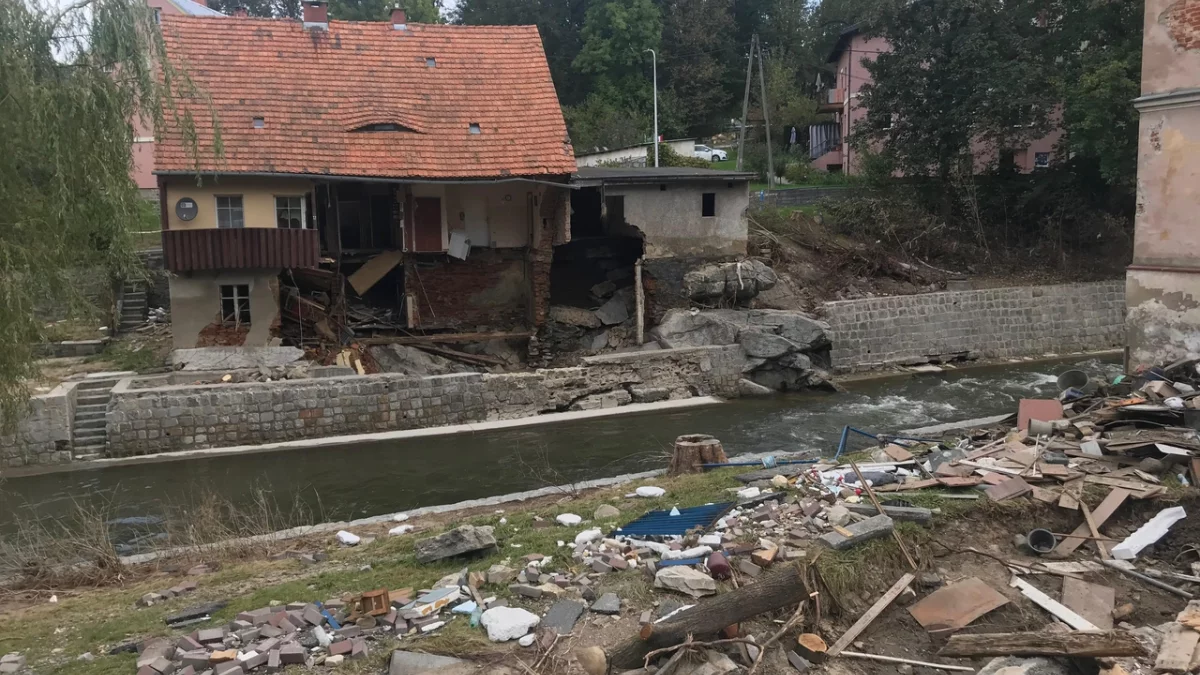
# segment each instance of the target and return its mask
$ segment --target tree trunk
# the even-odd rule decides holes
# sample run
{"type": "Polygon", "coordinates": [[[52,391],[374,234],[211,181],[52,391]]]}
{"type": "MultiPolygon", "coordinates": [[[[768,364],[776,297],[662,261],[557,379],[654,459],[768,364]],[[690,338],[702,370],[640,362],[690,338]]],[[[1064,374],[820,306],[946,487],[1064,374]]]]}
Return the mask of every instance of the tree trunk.
{"type": "Polygon", "coordinates": [[[1083,657],[1138,656],[1144,655],[1145,651],[1132,634],[1124,631],[1077,631],[1064,633],[1033,632],[1021,633],[980,634],[954,634],[938,654],[944,656],[969,657],[980,656],[1064,656],[1083,657]]]}
{"type": "Polygon", "coordinates": [[[669,468],[668,475],[674,476],[687,473],[696,473],[702,471],[701,464],[727,463],[728,459],[719,440],[711,436],[700,434],[690,434],[677,437],[669,468]]]}
{"type": "Polygon", "coordinates": [[[601,651],[598,647],[588,648],[589,654],[578,653],[577,658],[590,675],[599,675],[616,670],[642,668],[646,655],[653,650],[680,644],[691,634],[696,641],[705,641],[726,627],[770,611],[797,604],[807,599],[808,591],[802,576],[804,569],[798,562],[780,568],[762,577],[754,584],[706,600],[663,623],[646,625],[639,636],[630,639],[606,651],[601,651]]]}

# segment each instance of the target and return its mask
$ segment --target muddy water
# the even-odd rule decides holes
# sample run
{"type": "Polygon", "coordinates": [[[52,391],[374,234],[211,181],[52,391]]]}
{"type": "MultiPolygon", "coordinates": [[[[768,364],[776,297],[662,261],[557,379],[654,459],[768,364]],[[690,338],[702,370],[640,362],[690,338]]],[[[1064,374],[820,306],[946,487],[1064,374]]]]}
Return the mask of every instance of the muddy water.
{"type": "Polygon", "coordinates": [[[1055,373],[1074,366],[1096,375],[1114,373],[1116,365],[1092,360],[1050,365],[1018,365],[852,384],[849,393],[792,395],[738,401],[690,409],[458,435],[105,468],[18,478],[0,484],[0,532],[11,532],[16,519],[62,518],[79,503],[101,507],[115,520],[140,531],[194,503],[208,492],[245,507],[262,497],[288,510],[300,502],[312,518],[326,520],[350,519],[581,480],[663,467],[663,455],[679,433],[709,433],[721,439],[730,454],[833,453],[844,425],[880,433],[1013,411],[1019,398],[1056,394],[1055,373]]]}

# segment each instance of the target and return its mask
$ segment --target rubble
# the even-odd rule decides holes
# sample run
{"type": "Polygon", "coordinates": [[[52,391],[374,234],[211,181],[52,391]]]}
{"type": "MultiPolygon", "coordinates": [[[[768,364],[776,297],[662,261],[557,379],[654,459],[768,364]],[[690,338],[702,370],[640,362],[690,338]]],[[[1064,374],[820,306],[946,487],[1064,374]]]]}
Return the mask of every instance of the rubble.
{"type": "Polygon", "coordinates": [[[718,300],[729,299],[744,301],[754,298],[760,292],[774,287],[779,280],[772,268],[758,260],[745,260],[735,262],[713,263],[700,266],[685,273],[683,277],[683,294],[693,301],[707,303],[718,300]]]}
{"type": "Polygon", "coordinates": [[[417,541],[415,545],[417,562],[427,563],[451,557],[495,548],[497,544],[493,527],[464,525],[437,536],[417,541]]]}
{"type": "Polygon", "coordinates": [[[524,609],[511,607],[497,607],[483,612],[480,621],[487,631],[489,640],[496,642],[503,642],[520,638],[530,631],[533,627],[538,625],[541,620],[538,616],[524,609]]]}

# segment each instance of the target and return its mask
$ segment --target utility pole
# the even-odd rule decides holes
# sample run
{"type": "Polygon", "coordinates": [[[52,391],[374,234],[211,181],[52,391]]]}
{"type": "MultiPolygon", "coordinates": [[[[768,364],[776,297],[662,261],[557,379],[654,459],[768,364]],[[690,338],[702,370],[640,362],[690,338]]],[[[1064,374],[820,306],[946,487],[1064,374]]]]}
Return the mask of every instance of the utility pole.
{"type": "Polygon", "coordinates": [[[767,158],[768,162],[767,179],[767,190],[770,191],[773,187],[774,178],[773,161],[773,152],[771,142],[769,116],[768,111],[769,105],[767,91],[765,85],[765,80],[763,58],[761,45],[755,41],[758,52],[759,74],[761,94],[761,100],[764,119],[764,128],[766,136],[767,158]]]}
{"type": "Polygon", "coordinates": [[[653,131],[654,157],[654,164],[655,168],[659,168],[659,143],[658,120],[657,93],[656,53],[654,49],[644,49],[652,54],[654,102],[654,127],[653,131]]]}
{"type": "Polygon", "coordinates": [[[747,119],[748,115],[748,109],[752,78],[754,55],[757,42],[757,35],[755,32],[752,36],[748,58],[745,87],[742,113],[738,144],[736,166],[737,171],[743,170],[743,162],[747,119]]]}

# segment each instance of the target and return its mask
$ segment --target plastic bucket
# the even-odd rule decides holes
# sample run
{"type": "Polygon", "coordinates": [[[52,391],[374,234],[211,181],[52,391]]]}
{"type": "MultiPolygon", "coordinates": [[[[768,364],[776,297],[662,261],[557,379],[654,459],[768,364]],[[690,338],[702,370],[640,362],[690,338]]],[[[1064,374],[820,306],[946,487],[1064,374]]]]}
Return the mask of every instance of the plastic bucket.
{"type": "Polygon", "coordinates": [[[1060,390],[1065,390],[1071,388],[1081,388],[1088,384],[1089,380],[1089,376],[1083,371],[1074,369],[1065,371],[1058,376],[1057,381],[1057,385],[1060,390]]]}
{"type": "Polygon", "coordinates": [[[1045,554],[1053,551],[1057,544],[1057,541],[1053,533],[1045,529],[1037,528],[1029,532],[1026,537],[1028,546],[1034,551],[1040,554],[1045,554]]]}

